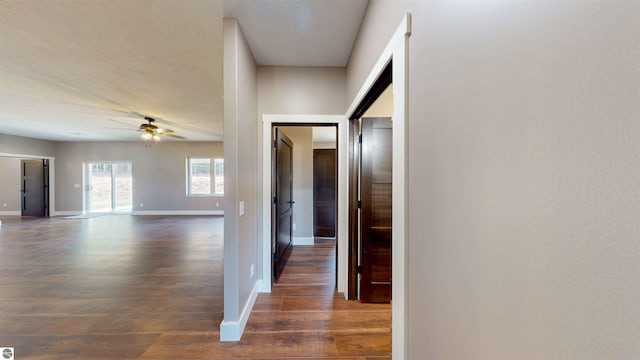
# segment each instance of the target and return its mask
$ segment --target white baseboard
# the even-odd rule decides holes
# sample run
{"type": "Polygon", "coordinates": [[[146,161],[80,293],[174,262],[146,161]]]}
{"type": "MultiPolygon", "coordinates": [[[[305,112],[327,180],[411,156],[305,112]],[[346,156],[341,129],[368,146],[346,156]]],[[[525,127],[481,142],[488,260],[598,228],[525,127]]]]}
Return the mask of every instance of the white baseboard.
{"type": "Polygon", "coordinates": [[[259,281],[260,285],[258,289],[258,292],[261,293],[271,293],[271,282],[269,281],[264,281],[264,279],[260,279],[259,281]]]}
{"type": "Polygon", "coordinates": [[[292,242],[294,246],[297,245],[314,245],[314,237],[293,237],[292,242]]]}
{"type": "Polygon", "coordinates": [[[220,342],[238,341],[240,340],[249,317],[258,295],[258,290],[261,286],[261,280],[257,280],[245,305],[238,321],[231,321],[223,320],[220,326],[220,342]]]}
{"type": "Polygon", "coordinates": [[[81,215],[82,213],[82,211],[55,211],[53,215],[54,216],[72,216],[81,215]]]}
{"type": "Polygon", "coordinates": [[[21,211],[0,211],[0,216],[19,216],[21,215],[21,211]]]}
{"type": "Polygon", "coordinates": [[[168,216],[173,215],[190,215],[194,216],[201,215],[224,215],[224,210],[159,210],[141,211],[133,211],[130,215],[161,215],[159,216],[166,215],[168,216]]]}

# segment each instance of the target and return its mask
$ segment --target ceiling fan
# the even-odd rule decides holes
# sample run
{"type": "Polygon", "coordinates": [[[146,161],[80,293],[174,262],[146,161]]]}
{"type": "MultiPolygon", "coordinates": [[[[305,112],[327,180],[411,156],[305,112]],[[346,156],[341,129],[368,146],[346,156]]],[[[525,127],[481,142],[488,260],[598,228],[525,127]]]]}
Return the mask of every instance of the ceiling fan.
{"type": "Polygon", "coordinates": [[[164,128],[160,128],[153,123],[157,120],[153,118],[145,116],[144,119],[148,122],[140,124],[138,131],[142,133],[140,136],[142,140],[152,140],[159,141],[161,136],[179,139],[184,139],[184,137],[177,135],[173,134],[174,130],[164,128]]]}
{"type": "MultiPolygon", "coordinates": [[[[173,130],[166,128],[162,128],[158,127],[155,123],[156,119],[146,116],[141,116],[146,121],[139,125],[137,131],[141,133],[140,136],[141,139],[147,141],[152,140],[159,141],[161,137],[165,137],[177,139],[184,139],[186,138],[175,134],[173,130]]],[[[125,124],[117,120],[111,119],[109,120],[123,124],[125,124]]]]}

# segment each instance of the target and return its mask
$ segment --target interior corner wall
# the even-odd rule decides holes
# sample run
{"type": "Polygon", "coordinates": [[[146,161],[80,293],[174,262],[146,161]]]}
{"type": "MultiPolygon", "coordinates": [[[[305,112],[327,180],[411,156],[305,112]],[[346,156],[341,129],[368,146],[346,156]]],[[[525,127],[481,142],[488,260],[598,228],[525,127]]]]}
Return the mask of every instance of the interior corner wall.
{"type": "Polygon", "coordinates": [[[514,2],[388,1],[370,0],[347,70],[349,98],[354,97],[405,12],[411,12],[412,30],[409,40],[408,137],[408,239],[407,358],[462,359],[640,359],[640,254],[637,247],[640,230],[640,101],[640,4],[636,2],[514,2]]]}
{"type": "Polygon", "coordinates": [[[293,141],[293,199],[295,203],[293,207],[293,217],[294,231],[293,229],[294,244],[305,242],[313,242],[313,160],[312,131],[312,127],[294,126],[280,126],[279,128],[293,141]]]}
{"type": "Polygon", "coordinates": [[[257,210],[258,204],[258,190],[261,179],[258,175],[257,96],[256,63],[236,19],[225,18],[223,24],[224,32],[224,129],[225,176],[224,273],[224,318],[221,328],[221,340],[239,340],[257,293],[257,278],[263,274],[251,273],[251,269],[260,270],[258,255],[259,251],[257,210]],[[240,203],[244,204],[242,216],[240,203]]]}

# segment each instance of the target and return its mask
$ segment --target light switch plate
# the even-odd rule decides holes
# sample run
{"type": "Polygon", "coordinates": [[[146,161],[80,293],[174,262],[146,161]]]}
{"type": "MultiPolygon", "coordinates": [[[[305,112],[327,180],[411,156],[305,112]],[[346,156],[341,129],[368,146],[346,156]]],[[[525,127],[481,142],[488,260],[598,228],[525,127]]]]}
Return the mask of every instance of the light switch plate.
{"type": "Polygon", "coordinates": [[[239,216],[243,216],[245,212],[245,205],[244,201],[241,201],[239,204],[239,216]]]}

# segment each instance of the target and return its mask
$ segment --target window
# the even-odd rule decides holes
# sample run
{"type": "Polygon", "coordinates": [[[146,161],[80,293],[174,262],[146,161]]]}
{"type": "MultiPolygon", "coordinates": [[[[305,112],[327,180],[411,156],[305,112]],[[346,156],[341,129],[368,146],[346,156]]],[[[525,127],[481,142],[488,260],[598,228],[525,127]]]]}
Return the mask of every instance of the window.
{"type": "Polygon", "coordinates": [[[187,158],[187,185],[188,183],[187,195],[192,196],[199,196],[224,195],[224,170],[223,159],[219,158],[187,158]]]}

